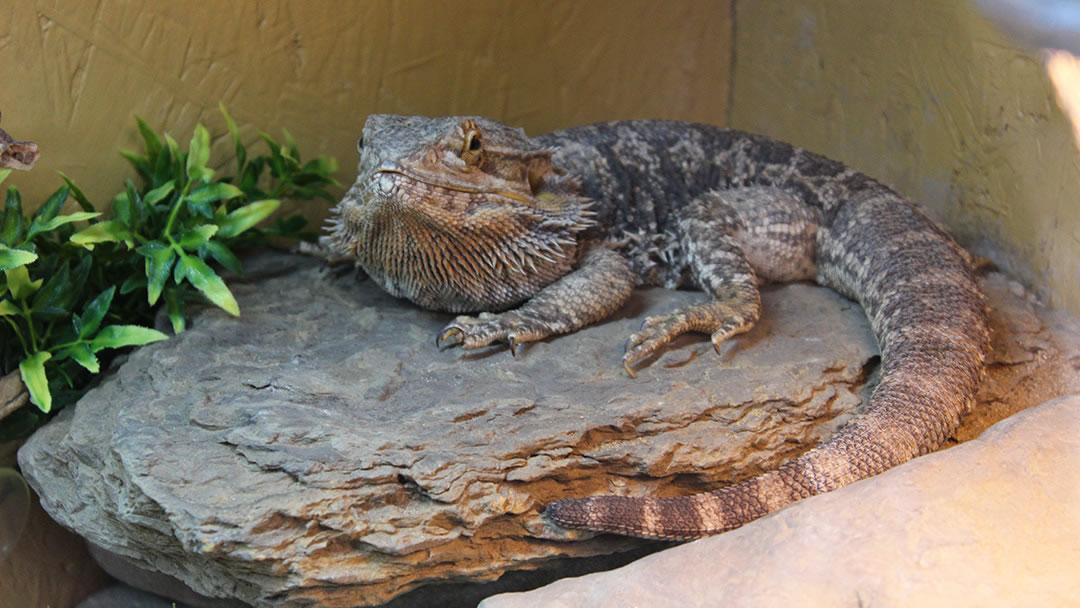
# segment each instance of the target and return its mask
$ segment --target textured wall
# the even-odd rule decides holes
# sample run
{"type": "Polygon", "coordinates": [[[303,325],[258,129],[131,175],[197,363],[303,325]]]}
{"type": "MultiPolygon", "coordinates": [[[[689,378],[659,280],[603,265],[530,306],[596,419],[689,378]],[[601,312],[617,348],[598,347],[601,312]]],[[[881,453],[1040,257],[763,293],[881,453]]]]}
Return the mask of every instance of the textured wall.
{"type": "MultiPolygon", "coordinates": [[[[479,113],[518,123],[535,132],[596,120],[631,117],[663,117],[723,123],[729,115],[736,126],[769,133],[844,160],[884,180],[921,202],[981,253],[1000,245],[993,257],[1042,292],[1052,304],[1080,311],[1080,207],[1071,201],[1080,186],[1080,161],[1036,55],[1016,49],[961,0],[745,0],[738,2],[733,91],[730,3],[625,1],[617,4],[550,0],[539,2],[336,1],[188,2],[30,0],[0,6],[0,109],[10,133],[40,142],[44,155],[35,172],[12,176],[32,205],[58,185],[54,169],[66,171],[99,203],[113,194],[130,171],[115,148],[139,148],[132,117],[136,114],[182,138],[201,119],[219,136],[224,127],[214,108],[223,99],[254,143],[256,125],[276,133],[287,125],[306,152],[336,155],[346,182],[356,157],[352,145],[368,112],[479,113]]],[[[221,139],[214,158],[225,164],[230,154],[221,139]]]]}
{"type": "MultiPolygon", "coordinates": [[[[569,0],[528,2],[481,0],[471,2],[288,0],[218,2],[205,0],[179,2],[30,0],[0,4],[0,106],[4,127],[15,136],[39,142],[43,157],[32,174],[10,178],[37,202],[59,184],[54,169],[70,174],[96,202],[106,200],[122,188],[122,179],[131,173],[115,148],[140,149],[132,115],[139,115],[185,142],[192,126],[201,119],[220,137],[225,127],[215,108],[222,99],[254,143],[254,126],[279,134],[283,125],[291,131],[306,154],[327,153],[339,158],[342,181],[351,181],[356,158],[354,145],[366,115],[373,112],[430,114],[477,113],[517,123],[533,133],[590,121],[630,117],[667,117],[722,123],[727,114],[730,55],[730,5],[727,1],[658,3],[647,0],[606,3],[569,0]]],[[[220,140],[214,156],[222,164],[229,159],[227,142],[220,140]]]]}
{"type": "MultiPolygon", "coordinates": [[[[256,126],[277,134],[287,126],[306,154],[330,154],[340,160],[340,180],[349,184],[355,174],[355,143],[367,113],[482,114],[516,123],[535,133],[574,124],[615,118],[661,117],[723,123],[728,113],[731,39],[730,4],[726,1],[657,3],[650,0],[626,0],[616,4],[573,0],[440,2],[431,0],[404,1],[276,0],[259,1],[15,0],[0,3],[0,124],[14,136],[39,142],[43,156],[33,172],[13,174],[6,184],[17,184],[33,207],[60,184],[56,169],[71,175],[95,203],[103,205],[133,173],[116,148],[141,149],[133,118],[136,114],[185,143],[195,122],[203,121],[217,138],[213,157],[218,165],[231,163],[231,152],[217,105],[223,99],[249,142],[257,142],[256,126]]],[[[0,605],[67,607],[87,588],[54,585],[60,575],[75,580],[75,572],[58,572],[47,557],[28,552],[0,565],[0,580],[20,580],[20,586],[0,599],[0,605]]],[[[316,203],[305,209],[313,218],[326,214],[326,204],[316,203]]],[[[37,524],[27,538],[46,531],[37,524]]]]}
{"type": "Polygon", "coordinates": [[[1058,107],[1037,53],[1021,51],[962,0],[744,0],[737,3],[732,125],[767,133],[842,160],[890,184],[927,207],[936,218],[948,224],[964,242],[1033,287],[1052,304],[1080,314],[1080,155],[1072,142],[1070,128],[1058,107]]]}

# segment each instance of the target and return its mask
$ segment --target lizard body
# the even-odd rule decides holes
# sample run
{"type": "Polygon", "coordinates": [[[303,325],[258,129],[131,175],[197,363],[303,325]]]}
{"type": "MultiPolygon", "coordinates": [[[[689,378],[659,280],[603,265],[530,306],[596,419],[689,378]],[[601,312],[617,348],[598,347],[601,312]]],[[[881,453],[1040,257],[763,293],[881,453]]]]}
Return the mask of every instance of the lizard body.
{"type": "Polygon", "coordinates": [[[708,125],[661,121],[626,121],[578,127],[530,139],[522,131],[482,118],[428,118],[372,115],[364,126],[358,179],[337,207],[329,240],[338,251],[350,255],[383,289],[428,308],[461,313],[436,339],[473,348],[506,341],[513,352],[519,344],[578,329],[614,313],[638,285],[693,286],[710,293],[712,299],[648,319],[628,340],[623,360],[626,371],[683,332],[708,332],[714,345],[751,328],[760,315],[759,283],[811,279],[861,303],[883,353],[881,379],[863,411],[836,435],[778,469],[708,493],[678,498],[589,497],[560,500],[546,506],[545,517],[560,526],[666,539],[693,538],[732,529],[798,500],[863,479],[939,447],[957,427],[960,415],[972,405],[988,347],[986,309],[965,252],[910,203],[880,183],[842,164],[765,137],[708,125]]]}

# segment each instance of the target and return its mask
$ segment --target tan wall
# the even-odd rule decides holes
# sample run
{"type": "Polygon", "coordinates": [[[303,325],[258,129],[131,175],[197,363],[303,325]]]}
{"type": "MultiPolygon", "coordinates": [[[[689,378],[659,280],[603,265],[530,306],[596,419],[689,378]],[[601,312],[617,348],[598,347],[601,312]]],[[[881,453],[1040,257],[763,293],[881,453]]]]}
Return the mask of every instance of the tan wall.
{"type": "MultiPolygon", "coordinates": [[[[329,154],[340,160],[340,180],[349,184],[355,175],[355,142],[368,113],[480,114],[516,123],[535,133],[586,122],[633,117],[661,117],[722,123],[727,117],[729,96],[731,38],[730,3],[629,0],[618,2],[472,0],[467,2],[322,0],[219,1],[26,0],[9,2],[0,9],[0,125],[14,136],[38,142],[43,155],[33,172],[13,174],[5,185],[17,184],[30,206],[36,206],[61,183],[55,170],[68,174],[102,207],[133,173],[116,149],[141,150],[133,116],[138,115],[185,143],[195,122],[203,121],[218,138],[213,152],[217,164],[231,164],[230,146],[216,105],[223,100],[249,142],[258,142],[255,127],[277,134],[287,126],[306,155],[329,154]]],[[[0,563],[0,581],[19,581],[0,595],[0,605],[68,607],[101,582],[100,571],[87,565],[84,551],[70,563],[47,559],[29,548],[0,563]]],[[[23,544],[56,534],[37,511],[23,544]]],[[[314,218],[327,214],[326,205],[318,202],[304,209],[314,218]]]]}
{"type": "Polygon", "coordinates": [[[1071,139],[1070,127],[1056,104],[1038,54],[1022,51],[983,20],[967,2],[956,0],[743,0],[736,4],[736,52],[732,125],[763,132],[826,154],[882,179],[927,207],[936,218],[943,220],[974,250],[991,257],[1054,304],[1080,314],[1080,156],[1071,139]]]}
{"type": "MultiPolygon", "coordinates": [[[[484,114],[521,125],[534,133],[579,123],[627,117],[662,117],[723,123],[772,134],[845,161],[888,182],[923,204],[979,252],[1001,245],[994,257],[1056,304],[1080,313],[1080,207],[1072,201],[1080,183],[1080,161],[1036,55],[1020,51],[960,0],[745,0],[738,2],[733,87],[730,2],[575,1],[509,2],[364,1],[144,2],[39,0],[11,4],[0,24],[0,112],[10,133],[40,142],[44,156],[34,172],[11,177],[33,205],[58,185],[55,169],[66,171],[100,204],[113,194],[130,171],[115,149],[138,147],[133,114],[182,138],[201,119],[219,136],[224,129],[215,104],[223,99],[252,143],[256,125],[276,133],[288,126],[307,154],[328,153],[340,160],[342,181],[349,181],[355,157],[353,143],[368,112],[484,114]]],[[[223,138],[214,151],[219,165],[230,158],[223,138]]],[[[326,208],[315,204],[306,210],[318,218],[326,208]]]]}
{"type": "MultiPolygon", "coordinates": [[[[476,113],[516,123],[535,133],[580,123],[630,117],[665,117],[714,122],[726,120],[730,77],[730,4],[725,1],[660,3],[649,0],[607,2],[475,0],[470,2],[297,0],[156,2],[34,0],[9,3],[0,22],[0,107],[4,126],[15,136],[39,142],[43,157],[32,174],[11,177],[36,202],[57,186],[56,168],[72,176],[97,203],[117,193],[130,172],[115,148],[139,149],[133,114],[186,139],[196,121],[204,121],[216,136],[225,132],[216,105],[222,99],[254,143],[256,126],[278,134],[287,126],[306,154],[331,154],[340,161],[342,181],[352,181],[356,157],[354,145],[367,113],[380,112],[438,115],[476,113]]],[[[224,138],[214,151],[221,164],[230,158],[224,138]]]]}

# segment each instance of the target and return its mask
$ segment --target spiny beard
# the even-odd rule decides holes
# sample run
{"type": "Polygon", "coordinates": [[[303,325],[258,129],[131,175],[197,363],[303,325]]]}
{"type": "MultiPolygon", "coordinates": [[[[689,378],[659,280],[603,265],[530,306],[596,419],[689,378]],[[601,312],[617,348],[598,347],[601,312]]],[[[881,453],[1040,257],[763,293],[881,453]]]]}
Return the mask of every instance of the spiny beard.
{"type": "Polygon", "coordinates": [[[594,224],[587,200],[573,197],[544,209],[501,198],[439,189],[431,194],[435,203],[413,202],[382,198],[369,191],[346,197],[337,208],[331,237],[341,251],[355,255],[366,272],[387,291],[426,308],[458,313],[502,310],[522,302],[570,270],[579,254],[577,235],[594,224]],[[469,198],[466,212],[436,202],[469,198]]]}

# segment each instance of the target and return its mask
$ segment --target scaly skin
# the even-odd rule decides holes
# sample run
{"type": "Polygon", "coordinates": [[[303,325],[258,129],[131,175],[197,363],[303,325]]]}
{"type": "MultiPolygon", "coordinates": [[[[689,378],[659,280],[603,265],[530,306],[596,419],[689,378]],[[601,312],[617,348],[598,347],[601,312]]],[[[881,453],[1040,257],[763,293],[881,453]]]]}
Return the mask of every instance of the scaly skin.
{"type": "Polygon", "coordinates": [[[483,118],[426,118],[373,115],[364,127],[358,180],[338,206],[330,241],[339,252],[350,255],[385,290],[430,309],[480,315],[457,317],[436,339],[476,349],[500,341],[511,346],[575,330],[613,314],[637,285],[697,286],[713,299],[649,319],[629,338],[623,360],[626,371],[680,334],[690,331],[710,333],[714,345],[751,328],[760,314],[759,282],[811,279],[861,303],[882,351],[882,377],[863,412],[827,441],[774,471],[707,493],[681,498],[631,498],[611,496],[563,499],[547,506],[545,516],[559,526],[665,539],[693,538],[733,529],[792,502],[869,477],[939,447],[957,427],[961,413],[971,407],[988,347],[986,310],[965,252],[907,201],[888,188],[844,165],[764,137],[706,125],[658,121],[613,122],[576,128],[530,139],[522,131],[483,118]]]}

